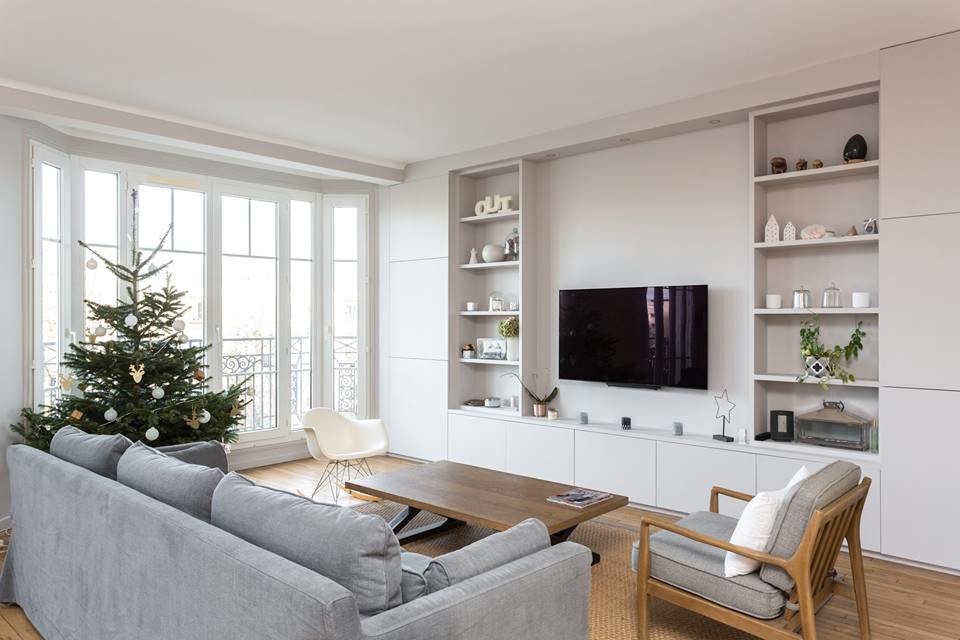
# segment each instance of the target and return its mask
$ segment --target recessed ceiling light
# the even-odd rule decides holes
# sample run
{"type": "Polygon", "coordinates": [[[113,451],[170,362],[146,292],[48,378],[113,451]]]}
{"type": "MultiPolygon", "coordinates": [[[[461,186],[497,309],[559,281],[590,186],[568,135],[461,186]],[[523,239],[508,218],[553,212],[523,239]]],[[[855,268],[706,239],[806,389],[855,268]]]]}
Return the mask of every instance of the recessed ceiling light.
{"type": "Polygon", "coordinates": [[[631,138],[627,137],[621,137],[620,139],[619,137],[619,142],[623,143],[627,143],[631,141],[631,138]]]}
{"type": "Polygon", "coordinates": [[[708,123],[712,125],[717,125],[721,123],[721,120],[717,119],[713,119],[708,121],[708,123]]]}
{"type": "Polygon", "coordinates": [[[550,152],[552,153],[549,153],[545,154],[545,157],[549,159],[550,158],[556,158],[558,154],[550,152]]]}

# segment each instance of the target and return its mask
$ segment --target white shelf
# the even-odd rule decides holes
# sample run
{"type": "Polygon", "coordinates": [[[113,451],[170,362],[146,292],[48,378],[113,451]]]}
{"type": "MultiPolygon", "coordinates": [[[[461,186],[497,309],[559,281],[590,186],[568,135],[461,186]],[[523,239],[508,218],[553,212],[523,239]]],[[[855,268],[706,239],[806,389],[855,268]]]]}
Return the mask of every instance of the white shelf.
{"type": "Polygon", "coordinates": [[[472,413],[491,415],[495,415],[503,417],[519,417],[520,413],[518,408],[500,407],[501,408],[487,407],[482,407],[463,405],[461,405],[457,410],[472,413]]]}
{"type": "Polygon", "coordinates": [[[460,363],[471,364],[509,366],[519,366],[520,362],[519,361],[505,360],[499,360],[475,358],[470,359],[464,358],[460,358],[460,363]]]}
{"type": "Polygon", "coordinates": [[[480,224],[493,222],[510,219],[519,219],[520,214],[520,210],[510,210],[512,211],[501,212],[479,216],[478,215],[463,217],[458,220],[462,223],[473,224],[480,224]]]}
{"type": "Polygon", "coordinates": [[[460,269],[471,270],[485,270],[503,268],[514,268],[519,267],[520,261],[502,261],[500,262],[469,264],[464,264],[460,265],[460,269]]]}
{"type": "Polygon", "coordinates": [[[754,243],[754,248],[759,251],[766,251],[780,249],[811,248],[819,248],[876,243],[879,243],[880,234],[865,234],[867,235],[848,236],[810,240],[799,240],[772,242],[758,242],[754,243]]]}
{"type": "Polygon", "coordinates": [[[468,317],[494,317],[515,316],[519,316],[519,310],[508,311],[460,311],[458,315],[468,317]]]}
{"type": "Polygon", "coordinates": [[[802,171],[789,171],[785,173],[760,176],[753,178],[754,184],[771,186],[775,186],[861,175],[878,174],[879,168],[879,160],[874,160],[857,163],[829,166],[818,169],[809,169],[802,171]]]}
{"type": "MultiPolygon", "coordinates": [[[[797,375],[763,374],[754,374],[754,381],[800,384],[821,384],[820,380],[809,377],[802,383],[798,382],[797,375]]],[[[832,380],[826,384],[832,386],[839,386],[869,388],[877,388],[880,386],[878,380],[871,380],[857,379],[856,381],[850,382],[845,384],[837,380],[832,380]]]]}
{"type": "Polygon", "coordinates": [[[860,462],[879,463],[881,454],[867,451],[861,451],[832,447],[827,447],[794,442],[787,442],[768,440],[753,440],[751,447],[794,455],[801,454],[815,456],[826,456],[860,462]]]}
{"type": "Polygon", "coordinates": [[[871,308],[809,308],[805,309],[785,308],[776,309],[760,308],[754,309],[754,315],[800,315],[804,316],[817,314],[818,315],[878,315],[880,311],[879,308],[873,307],[871,308]]]}

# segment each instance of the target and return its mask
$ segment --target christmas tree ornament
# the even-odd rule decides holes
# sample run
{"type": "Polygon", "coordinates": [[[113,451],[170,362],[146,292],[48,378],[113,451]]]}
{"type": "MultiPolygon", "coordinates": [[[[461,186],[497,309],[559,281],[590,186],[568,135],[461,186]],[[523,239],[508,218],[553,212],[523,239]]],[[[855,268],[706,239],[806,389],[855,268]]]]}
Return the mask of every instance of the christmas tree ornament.
{"type": "Polygon", "coordinates": [[[193,374],[193,377],[198,381],[202,381],[206,378],[205,373],[202,369],[196,369],[193,374]]]}
{"type": "Polygon", "coordinates": [[[189,339],[187,335],[183,333],[182,332],[179,336],[178,340],[180,343],[184,343],[188,342],[189,339]]]}
{"type": "Polygon", "coordinates": [[[165,394],[165,392],[162,387],[156,386],[151,390],[151,394],[153,398],[159,400],[163,398],[165,394]]]}
{"type": "Polygon", "coordinates": [[[87,340],[90,344],[96,344],[97,336],[94,332],[87,330],[85,333],[87,340]]]}
{"type": "Polygon", "coordinates": [[[75,409],[68,415],[71,419],[79,421],[83,416],[83,412],[77,409],[75,409]]]}
{"type": "Polygon", "coordinates": [[[98,264],[97,260],[95,258],[91,257],[86,261],[86,265],[87,269],[92,270],[93,270],[97,269],[99,265],[98,264]]]}
{"type": "Polygon", "coordinates": [[[154,427],[149,427],[146,431],[144,435],[146,440],[151,442],[156,440],[160,436],[159,430],[154,427]]]}
{"type": "Polygon", "coordinates": [[[230,417],[235,418],[242,414],[242,406],[239,399],[234,399],[233,403],[229,413],[230,417]]]}
{"type": "Polygon", "coordinates": [[[118,413],[116,409],[111,407],[104,412],[103,417],[107,422],[111,422],[115,421],[118,417],[118,413]]]}
{"type": "Polygon", "coordinates": [[[107,330],[105,326],[101,325],[100,325],[95,328],[94,333],[97,337],[103,337],[107,334],[107,330]]]}
{"type": "Polygon", "coordinates": [[[186,324],[182,318],[178,318],[173,321],[172,325],[173,329],[179,332],[185,331],[186,324]]]}
{"type": "Polygon", "coordinates": [[[199,429],[200,423],[196,410],[193,410],[190,418],[186,418],[185,421],[186,425],[195,430],[199,429]]]}
{"type": "Polygon", "coordinates": [[[124,323],[126,327],[130,328],[134,328],[137,324],[138,320],[137,316],[131,313],[127,315],[124,319],[124,323]]]}
{"type": "Polygon", "coordinates": [[[211,418],[211,414],[206,409],[202,409],[198,415],[198,419],[199,423],[204,424],[208,423],[211,418]]]}
{"type": "Polygon", "coordinates": [[[140,364],[136,365],[131,364],[129,367],[129,373],[135,383],[139,384],[142,380],[144,376],[145,372],[145,364],[140,364]]]}
{"type": "Polygon", "coordinates": [[[69,375],[60,374],[58,378],[61,388],[65,391],[69,392],[73,388],[75,381],[74,376],[67,374],[69,375]]]}

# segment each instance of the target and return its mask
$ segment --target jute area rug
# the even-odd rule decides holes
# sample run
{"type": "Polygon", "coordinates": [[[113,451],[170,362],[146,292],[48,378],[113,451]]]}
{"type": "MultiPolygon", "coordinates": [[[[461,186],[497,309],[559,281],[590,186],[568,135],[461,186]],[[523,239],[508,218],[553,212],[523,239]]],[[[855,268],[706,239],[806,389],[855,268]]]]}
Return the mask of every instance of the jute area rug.
{"type": "MultiPolygon", "coordinates": [[[[601,562],[593,567],[590,606],[591,640],[636,640],[635,576],[630,569],[631,544],[638,536],[638,531],[600,520],[595,520],[579,525],[570,540],[586,545],[601,555],[601,562]]],[[[748,640],[753,637],[726,626],[661,601],[653,599],[651,609],[651,638],[658,640],[748,640]]],[[[430,556],[437,556],[463,547],[492,533],[488,528],[464,526],[404,545],[407,550],[430,556]]],[[[357,511],[381,516],[388,520],[400,510],[402,506],[386,501],[358,505],[357,511]]],[[[428,523],[437,517],[422,512],[408,527],[416,527],[428,523]]]]}

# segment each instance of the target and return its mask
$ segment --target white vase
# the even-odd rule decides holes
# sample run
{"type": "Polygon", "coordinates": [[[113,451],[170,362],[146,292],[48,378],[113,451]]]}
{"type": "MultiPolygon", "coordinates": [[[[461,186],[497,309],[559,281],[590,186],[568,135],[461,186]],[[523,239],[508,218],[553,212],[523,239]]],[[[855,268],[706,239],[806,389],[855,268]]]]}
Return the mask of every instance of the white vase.
{"type": "Polygon", "coordinates": [[[503,262],[505,254],[505,249],[503,245],[493,244],[486,244],[483,248],[481,253],[484,263],[503,262]]]}
{"type": "Polygon", "coordinates": [[[519,361],[520,357],[519,348],[519,337],[513,337],[511,338],[506,338],[507,344],[507,360],[512,361],[519,361]]]}

